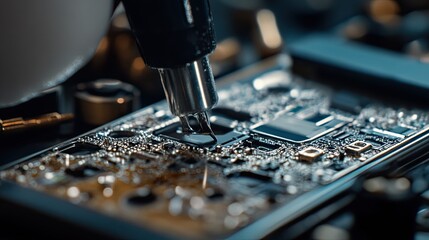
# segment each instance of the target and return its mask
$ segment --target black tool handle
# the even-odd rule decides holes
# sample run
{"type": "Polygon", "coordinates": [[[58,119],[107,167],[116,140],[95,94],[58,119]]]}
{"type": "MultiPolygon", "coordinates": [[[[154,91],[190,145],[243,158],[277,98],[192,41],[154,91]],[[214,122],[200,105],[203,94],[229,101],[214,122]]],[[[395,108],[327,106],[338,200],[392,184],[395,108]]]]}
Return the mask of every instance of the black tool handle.
{"type": "Polygon", "coordinates": [[[171,68],[183,66],[196,60],[200,59],[214,50],[216,45],[212,17],[208,0],[122,0],[133,32],[135,36],[142,56],[146,64],[152,67],[159,68],[171,68]]]}

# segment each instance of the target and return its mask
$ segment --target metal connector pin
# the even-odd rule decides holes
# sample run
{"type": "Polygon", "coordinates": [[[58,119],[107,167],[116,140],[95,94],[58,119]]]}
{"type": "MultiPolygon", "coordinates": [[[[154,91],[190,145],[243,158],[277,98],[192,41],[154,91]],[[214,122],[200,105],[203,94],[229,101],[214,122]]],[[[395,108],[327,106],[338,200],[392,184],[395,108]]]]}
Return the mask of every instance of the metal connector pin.
{"type": "Polygon", "coordinates": [[[53,125],[68,121],[74,118],[74,114],[60,114],[56,112],[51,113],[28,119],[24,119],[20,117],[11,119],[3,120],[0,119],[0,133],[4,133],[13,132],[21,130],[25,130],[33,128],[53,125]]]}

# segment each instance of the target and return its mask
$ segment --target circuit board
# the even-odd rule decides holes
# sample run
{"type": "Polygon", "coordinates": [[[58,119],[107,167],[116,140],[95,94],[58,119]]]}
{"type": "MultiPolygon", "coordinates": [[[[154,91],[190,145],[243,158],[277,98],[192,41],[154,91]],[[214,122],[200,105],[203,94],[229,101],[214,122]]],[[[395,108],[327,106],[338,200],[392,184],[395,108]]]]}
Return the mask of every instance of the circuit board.
{"type": "Polygon", "coordinates": [[[424,134],[428,129],[429,117],[426,111],[391,106],[346,92],[336,92],[329,88],[293,75],[283,66],[257,72],[248,77],[237,79],[221,86],[218,91],[220,102],[210,115],[217,142],[205,135],[186,135],[182,133],[178,119],[171,115],[165,102],[157,103],[70,141],[54,147],[36,156],[14,164],[1,172],[1,179],[41,192],[111,217],[120,219],[171,236],[186,238],[222,238],[230,236],[253,223],[260,218],[301,199],[304,195],[331,184],[404,144],[411,138],[424,134]]]}

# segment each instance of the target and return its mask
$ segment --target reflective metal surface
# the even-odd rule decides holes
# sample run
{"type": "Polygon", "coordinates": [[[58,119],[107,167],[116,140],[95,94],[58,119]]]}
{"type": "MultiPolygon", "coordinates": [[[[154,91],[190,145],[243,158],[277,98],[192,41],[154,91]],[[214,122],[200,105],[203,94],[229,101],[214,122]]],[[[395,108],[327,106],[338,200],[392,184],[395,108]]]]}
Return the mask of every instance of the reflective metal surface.
{"type": "Polygon", "coordinates": [[[159,69],[159,71],[166,96],[171,111],[174,115],[179,116],[182,123],[184,132],[191,132],[192,128],[189,123],[189,117],[196,114],[196,119],[201,127],[200,132],[203,133],[213,135],[208,120],[204,121],[208,117],[200,117],[207,115],[207,111],[211,109],[216,105],[218,98],[215,88],[215,85],[212,72],[207,57],[201,59],[188,64],[182,67],[177,68],[159,69]]]}

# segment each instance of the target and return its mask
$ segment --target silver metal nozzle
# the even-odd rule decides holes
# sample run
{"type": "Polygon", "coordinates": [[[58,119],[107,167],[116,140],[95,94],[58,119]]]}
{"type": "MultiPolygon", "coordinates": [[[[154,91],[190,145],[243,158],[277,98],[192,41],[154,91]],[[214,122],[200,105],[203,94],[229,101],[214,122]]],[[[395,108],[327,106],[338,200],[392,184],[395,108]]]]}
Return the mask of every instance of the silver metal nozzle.
{"type": "Polygon", "coordinates": [[[212,72],[207,57],[201,59],[177,68],[168,68],[158,69],[160,74],[165,94],[170,107],[171,112],[175,115],[179,117],[183,127],[182,128],[183,132],[188,133],[195,132],[189,121],[189,117],[194,116],[200,126],[199,133],[212,135],[211,136],[215,139],[212,129],[211,129],[208,115],[208,111],[212,109],[217,102],[218,98],[216,91],[212,72]]]}

